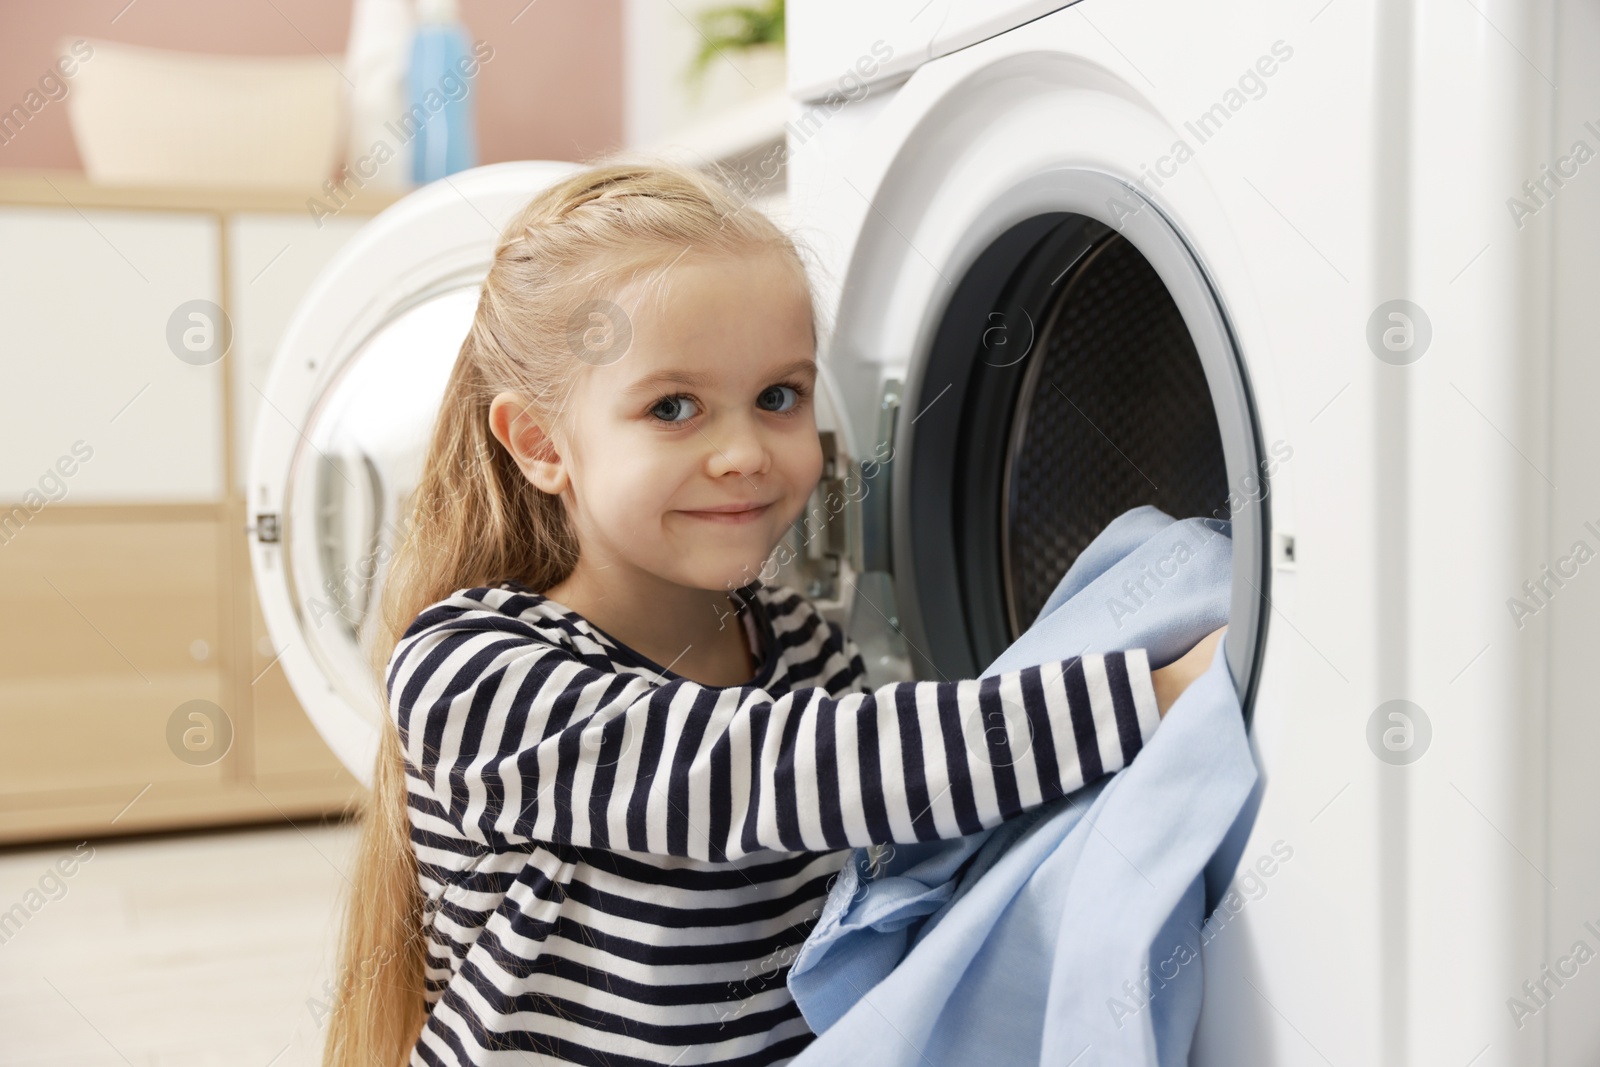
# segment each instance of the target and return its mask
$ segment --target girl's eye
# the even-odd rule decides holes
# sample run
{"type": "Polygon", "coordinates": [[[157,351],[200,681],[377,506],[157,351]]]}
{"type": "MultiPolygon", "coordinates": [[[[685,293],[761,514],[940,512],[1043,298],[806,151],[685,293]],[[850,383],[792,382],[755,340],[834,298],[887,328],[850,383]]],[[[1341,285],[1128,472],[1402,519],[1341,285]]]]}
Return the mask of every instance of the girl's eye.
{"type": "Polygon", "coordinates": [[[794,410],[794,406],[800,403],[800,391],[793,386],[767,386],[755,402],[767,411],[775,411],[780,414],[794,410]]]}
{"type": "Polygon", "coordinates": [[[693,405],[694,401],[689,397],[681,395],[662,396],[651,409],[651,414],[657,416],[661,421],[670,423],[684,421],[690,416],[683,413],[686,405],[693,405]]]}

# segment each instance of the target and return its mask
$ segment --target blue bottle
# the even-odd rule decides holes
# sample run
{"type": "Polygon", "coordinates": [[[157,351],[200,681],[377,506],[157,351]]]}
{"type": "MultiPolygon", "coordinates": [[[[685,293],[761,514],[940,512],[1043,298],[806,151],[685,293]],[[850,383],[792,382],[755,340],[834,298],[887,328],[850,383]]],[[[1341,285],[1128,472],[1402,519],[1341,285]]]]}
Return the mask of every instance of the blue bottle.
{"type": "Polygon", "coordinates": [[[474,110],[474,81],[462,72],[475,69],[465,28],[460,23],[455,0],[421,0],[418,6],[418,25],[412,46],[409,70],[406,125],[416,127],[412,161],[412,178],[419,186],[477,165],[474,110]]]}

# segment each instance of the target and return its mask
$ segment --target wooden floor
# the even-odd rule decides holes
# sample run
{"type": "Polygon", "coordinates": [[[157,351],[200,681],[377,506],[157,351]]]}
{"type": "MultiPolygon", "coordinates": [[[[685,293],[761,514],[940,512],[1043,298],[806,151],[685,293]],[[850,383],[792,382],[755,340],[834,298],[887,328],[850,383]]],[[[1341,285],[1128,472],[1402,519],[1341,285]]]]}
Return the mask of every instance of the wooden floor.
{"type": "Polygon", "coordinates": [[[135,1067],[308,1067],[319,1063],[338,912],[355,840],[354,825],[303,825],[100,843],[68,879],[50,875],[57,860],[74,855],[71,845],[0,853],[0,912],[14,916],[0,931],[0,1064],[33,1067],[128,1065],[135,1067]],[[28,916],[16,930],[18,904],[28,916]]]}

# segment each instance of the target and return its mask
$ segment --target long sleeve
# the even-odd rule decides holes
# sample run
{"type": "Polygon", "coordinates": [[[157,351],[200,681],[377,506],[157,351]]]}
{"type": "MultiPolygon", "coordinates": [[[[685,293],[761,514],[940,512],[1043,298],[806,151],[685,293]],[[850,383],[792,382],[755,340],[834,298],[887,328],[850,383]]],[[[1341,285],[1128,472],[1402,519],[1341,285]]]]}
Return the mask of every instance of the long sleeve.
{"type": "Polygon", "coordinates": [[[498,850],[532,841],[726,861],[759,850],[819,850],[959,836],[977,831],[1125,766],[1160,722],[1144,650],[1085,655],[978,680],[901,682],[834,697],[820,685],[774,695],[754,686],[717,688],[674,677],[662,683],[631,673],[600,670],[507,617],[487,626],[426,628],[404,639],[388,671],[389,697],[414,782],[410,799],[420,830],[436,819],[441,829],[498,850]]]}

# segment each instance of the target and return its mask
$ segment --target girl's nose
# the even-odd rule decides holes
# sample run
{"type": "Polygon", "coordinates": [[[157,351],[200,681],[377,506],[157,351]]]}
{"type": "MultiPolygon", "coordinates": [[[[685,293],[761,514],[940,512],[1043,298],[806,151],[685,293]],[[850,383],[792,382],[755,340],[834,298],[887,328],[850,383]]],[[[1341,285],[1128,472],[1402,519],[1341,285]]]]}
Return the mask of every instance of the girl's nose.
{"type": "Polygon", "coordinates": [[[710,472],[714,477],[729,473],[738,473],[748,476],[766,472],[771,462],[771,453],[760,427],[751,418],[731,417],[720,421],[706,431],[711,453],[708,458],[710,472]]]}

